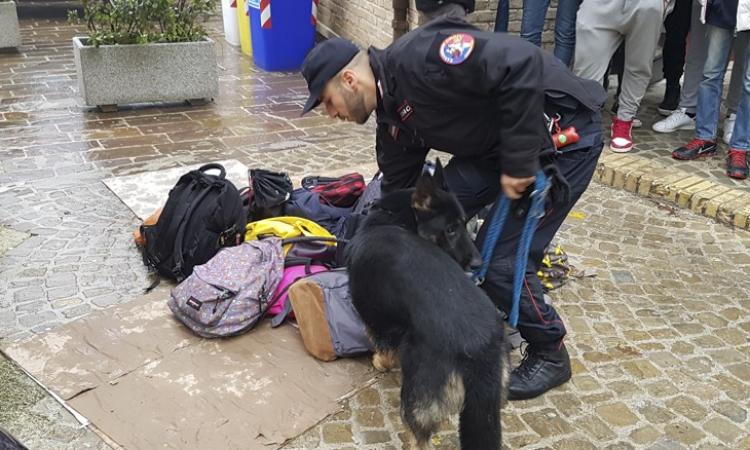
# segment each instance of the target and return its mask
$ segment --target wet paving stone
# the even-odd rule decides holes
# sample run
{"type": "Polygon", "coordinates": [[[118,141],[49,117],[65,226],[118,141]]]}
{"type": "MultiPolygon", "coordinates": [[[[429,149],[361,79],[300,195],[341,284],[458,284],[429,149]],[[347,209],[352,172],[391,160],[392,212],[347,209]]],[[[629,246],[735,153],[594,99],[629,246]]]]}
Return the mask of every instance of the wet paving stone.
{"type": "MultiPolygon", "coordinates": [[[[101,182],[105,178],[223,159],[236,158],[246,165],[286,171],[296,176],[343,168],[374,167],[373,123],[361,127],[333,122],[317,113],[302,118],[298,116],[306,97],[304,80],[297,74],[262,73],[235,49],[221,43],[219,18],[208,24],[219,44],[221,95],[211,104],[193,107],[182,104],[137,105],[106,114],[85,106],[78,97],[70,39],[82,31],[61,21],[22,21],[23,43],[20,54],[0,54],[0,225],[23,236],[1,250],[0,263],[0,340],[17,341],[135,297],[150,283],[130,234],[139,221],[101,182]]],[[[558,235],[573,264],[596,275],[574,281],[550,294],[566,323],[574,376],[571,382],[535,400],[511,403],[503,410],[505,448],[554,449],[750,449],[748,406],[750,402],[750,285],[750,233],[737,231],[681,210],[672,210],[620,191],[592,185],[558,235]]],[[[285,449],[402,449],[406,434],[399,415],[399,372],[382,375],[376,383],[342,403],[342,411],[285,445],[285,449]]],[[[35,449],[108,448],[92,432],[77,426],[72,417],[4,359],[0,362],[0,424],[35,449]]],[[[637,154],[722,184],[750,191],[750,183],[730,180],[723,174],[722,158],[686,163],[673,162],[668,151],[692,138],[688,131],[663,136],[650,131],[662,86],[651,89],[639,114],[645,127],[634,132],[637,154]]],[[[458,442],[453,417],[433,440],[434,448],[456,448],[458,442]]]]}

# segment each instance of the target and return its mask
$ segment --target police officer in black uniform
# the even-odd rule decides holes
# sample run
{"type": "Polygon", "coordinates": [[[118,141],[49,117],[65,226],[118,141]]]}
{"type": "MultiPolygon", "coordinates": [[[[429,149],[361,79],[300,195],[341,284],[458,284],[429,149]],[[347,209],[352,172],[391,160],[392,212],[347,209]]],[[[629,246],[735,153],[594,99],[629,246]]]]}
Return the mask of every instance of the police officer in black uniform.
{"type": "MultiPolygon", "coordinates": [[[[374,110],[377,116],[376,149],[378,165],[383,173],[382,190],[414,186],[430,148],[454,154],[444,172],[450,190],[458,197],[469,217],[496,200],[501,191],[513,200],[517,213],[510,216],[497,243],[483,287],[498,307],[507,314],[511,307],[516,249],[525,219],[522,212],[528,205],[528,192],[540,167],[549,174],[554,186],[545,211],[532,242],[521,299],[518,329],[529,345],[522,363],[511,374],[509,399],[529,399],[567,381],[571,375],[569,356],[564,345],[565,325],[553,307],[544,303],[542,286],[536,274],[546,247],[590,181],[603,146],[600,110],[607,96],[599,84],[576,77],[553,56],[517,37],[481,31],[459,19],[442,17],[408,33],[384,50],[373,48],[363,52],[346,39],[334,38],[317,45],[309,54],[301,68],[310,92],[303,114],[322,104],[330,117],[364,124],[374,110]],[[566,144],[555,147],[551,133],[566,144]]],[[[481,229],[476,243],[481,249],[485,231],[481,229]]]]}
{"type": "Polygon", "coordinates": [[[475,0],[416,0],[416,8],[421,13],[420,22],[422,24],[441,16],[450,16],[459,18],[463,18],[469,13],[473,12],[475,8],[475,0]]]}

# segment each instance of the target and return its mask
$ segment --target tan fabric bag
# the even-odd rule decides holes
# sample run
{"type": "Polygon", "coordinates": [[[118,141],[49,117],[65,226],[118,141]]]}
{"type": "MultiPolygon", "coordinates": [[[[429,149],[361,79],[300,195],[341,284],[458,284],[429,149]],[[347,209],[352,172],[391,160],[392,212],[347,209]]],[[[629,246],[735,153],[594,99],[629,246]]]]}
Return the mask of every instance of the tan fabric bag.
{"type": "Polygon", "coordinates": [[[288,296],[303,339],[304,345],[308,352],[318,359],[325,361],[331,361],[339,357],[350,357],[372,350],[372,346],[368,337],[364,324],[352,304],[348,286],[348,275],[342,268],[329,271],[316,273],[296,282],[290,287],[288,296]]]}
{"type": "Polygon", "coordinates": [[[296,282],[290,287],[288,297],[291,303],[303,340],[304,345],[308,352],[316,358],[325,361],[334,361],[337,356],[334,349],[326,317],[325,306],[325,295],[321,286],[312,280],[303,279],[296,282]]]}

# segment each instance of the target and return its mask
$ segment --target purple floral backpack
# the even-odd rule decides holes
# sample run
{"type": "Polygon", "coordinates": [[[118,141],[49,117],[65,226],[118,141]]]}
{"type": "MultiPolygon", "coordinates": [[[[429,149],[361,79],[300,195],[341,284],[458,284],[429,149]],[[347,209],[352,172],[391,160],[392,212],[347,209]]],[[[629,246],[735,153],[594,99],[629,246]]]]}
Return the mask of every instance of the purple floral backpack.
{"type": "Polygon", "coordinates": [[[205,264],[196,266],[192,274],[172,290],[168,304],[177,319],[197,334],[207,338],[232,336],[247,332],[255,326],[274,302],[273,294],[283,274],[284,256],[280,238],[268,238],[266,239],[249,241],[237,246],[224,248],[205,264]]]}

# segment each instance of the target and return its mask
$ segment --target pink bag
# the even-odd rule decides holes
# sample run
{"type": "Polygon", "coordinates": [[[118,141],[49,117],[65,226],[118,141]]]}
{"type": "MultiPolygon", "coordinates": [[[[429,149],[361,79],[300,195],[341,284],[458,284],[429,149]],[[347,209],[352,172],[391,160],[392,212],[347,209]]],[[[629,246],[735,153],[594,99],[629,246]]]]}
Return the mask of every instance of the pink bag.
{"type": "Polygon", "coordinates": [[[300,265],[292,265],[284,268],[282,278],[271,298],[275,299],[280,296],[268,310],[269,316],[274,316],[284,311],[287,298],[287,291],[290,285],[299,279],[308,276],[312,274],[329,270],[326,266],[318,264],[304,264],[300,265]]]}

